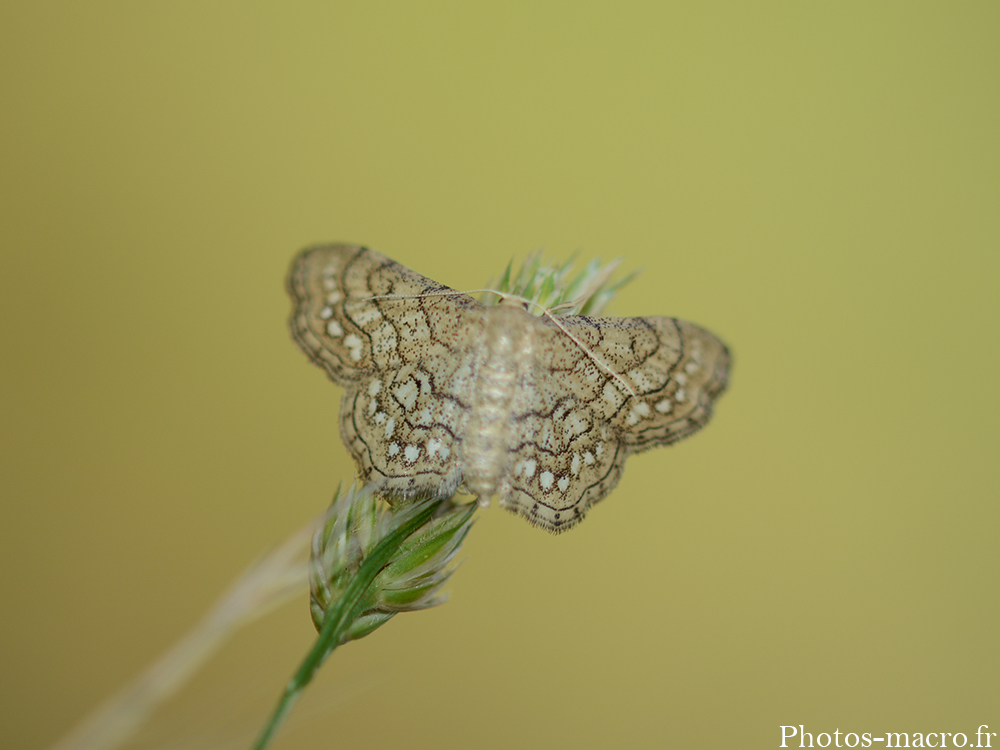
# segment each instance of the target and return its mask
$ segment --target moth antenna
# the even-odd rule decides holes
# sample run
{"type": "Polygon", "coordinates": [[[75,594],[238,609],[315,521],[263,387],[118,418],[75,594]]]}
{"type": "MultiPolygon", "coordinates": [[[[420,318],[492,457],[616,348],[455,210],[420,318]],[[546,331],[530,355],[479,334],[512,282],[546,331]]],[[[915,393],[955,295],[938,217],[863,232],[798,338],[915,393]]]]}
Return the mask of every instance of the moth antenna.
{"type": "Polygon", "coordinates": [[[623,377],[600,359],[600,357],[581,341],[577,338],[547,309],[543,309],[544,314],[572,341],[600,368],[610,375],[622,385],[630,396],[634,398],[638,398],[637,394],[623,377]]]}

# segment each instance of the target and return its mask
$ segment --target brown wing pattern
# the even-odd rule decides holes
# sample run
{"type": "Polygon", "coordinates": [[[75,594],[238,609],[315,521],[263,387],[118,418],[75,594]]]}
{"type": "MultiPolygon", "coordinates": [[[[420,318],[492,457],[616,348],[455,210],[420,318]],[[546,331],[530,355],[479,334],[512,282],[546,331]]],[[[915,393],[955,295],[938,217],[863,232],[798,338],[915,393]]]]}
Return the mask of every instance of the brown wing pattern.
{"type": "MultiPolygon", "coordinates": [[[[341,433],[365,481],[381,480],[387,495],[452,494],[463,480],[462,447],[483,360],[484,319],[491,313],[476,301],[360,246],[334,245],[307,249],[294,263],[287,283],[295,305],[290,327],[297,344],[345,390],[341,413],[341,433]]],[[[729,351],[713,334],[691,323],[665,317],[628,318],[562,317],[556,320],[526,316],[520,324],[530,326],[534,348],[522,365],[510,414],[512,441],[498,490],[503,506],[554,532],[570,528],[615,487],[629,454],[682,439],[708,423],[715,400],[727,387],[729,351]]]]}
{"type": "Polygon", "coordinates": [[[715,400],[725,389],[728,377],[729,353],[725,345],[711,333],[693,323],[666,317],[623,318],[577,318],[566,318],[565,327],[594,354],[584,366],[597,368],[598,374],[578,378],[573,382],[592,384],[585,398],[597,414],[608,421],[633,452],[675,442],[695,432],[707,423],[715,400]],[[607,369],[597,366],[593,359],[599,359],[607,369]]]}
{"type": "Polygon", "coordinates": [[[446,497],[456,490],[462,475],[457,449],[469,408],[465,399],[475,375],[475,346],[481,326],[482,306],[472,298],[456,292],[365,248],[341,245],[315,247],[302,253],[293,265],[288,284],[295,306],[291,322],[293,337],[314,362],[324,368],[334,381],[346,387],[340,415],[341,434],[365,481],[382,480],[386,495],[401,496],[429,493],[446,497]]]}
{"type": "Polygon", "coordinates": [[[306,249],[294,262],[288,280],[288,288],[295,305],[291,321],[292,337],[314,362],[325,369],[333,381],[345,386],[374,372],[397,368],[423,359],[448,355],[449,342],[458,341],[469,322],[469,313],[477,314],[482,307],[476,300],[429,279],[367,248],[347,245],[330,245],[306,249]],[[407,297],[406,304],[382,295],[407,297]]]}
{"type": "Polygon", "coordinates": [[[521,442],[516,448],[509,493],[502,498],[505,507],[552,531],[563,531],[581,520],[587,509],[610,493],[619,480],[629,454],[680,440],[701,428],[709,420],[714,401],[726,387],[729,359],[728,350],[714,335],[695,325],[670,318],[588,318],[579,316],[560,318],[558,322],[540,321],[538,366],[515,406],[514,418],[520,426],[521,442]]]}

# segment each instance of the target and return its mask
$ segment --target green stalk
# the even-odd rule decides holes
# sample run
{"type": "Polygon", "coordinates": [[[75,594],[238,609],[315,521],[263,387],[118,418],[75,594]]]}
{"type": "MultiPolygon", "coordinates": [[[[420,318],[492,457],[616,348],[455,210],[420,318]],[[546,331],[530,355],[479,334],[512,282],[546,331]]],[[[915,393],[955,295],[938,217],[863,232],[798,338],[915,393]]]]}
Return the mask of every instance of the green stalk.
{"type": "Polygon", "coordinates": [[[442,501],[433,502],[380,541],[366,558],[344,591],[343,596],[328,609],[321,629],[315,643],[289,682],[262,732],[251,750],[264,750],[270,743],[278,729],[305,688],[329,654],[339,645],[349,627],[369,605],[369,590],[378,573],[388,564],[407,538],[432,518],[442,501]]]}

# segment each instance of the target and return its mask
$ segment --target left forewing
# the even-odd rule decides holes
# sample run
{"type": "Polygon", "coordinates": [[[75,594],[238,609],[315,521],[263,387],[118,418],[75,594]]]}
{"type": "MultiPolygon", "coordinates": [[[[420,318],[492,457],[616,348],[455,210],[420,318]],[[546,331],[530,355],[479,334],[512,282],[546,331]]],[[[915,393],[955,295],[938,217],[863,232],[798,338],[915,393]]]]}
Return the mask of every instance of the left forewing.
{"type": "Polygon", "coordinates": [[[467,296],[435,282],[367,248],[347,245],[329,245],[306,249],[294,260],[288,281],[288,288],[294,304],[291,326],[294,339],[314,362],[325,369],[333,381],[343,385],[357,383],[372,373],[390,370],[438,356],[446,356],[448,348],[468,337],[469,326],[479,320],[479,303],[467,296]]]}

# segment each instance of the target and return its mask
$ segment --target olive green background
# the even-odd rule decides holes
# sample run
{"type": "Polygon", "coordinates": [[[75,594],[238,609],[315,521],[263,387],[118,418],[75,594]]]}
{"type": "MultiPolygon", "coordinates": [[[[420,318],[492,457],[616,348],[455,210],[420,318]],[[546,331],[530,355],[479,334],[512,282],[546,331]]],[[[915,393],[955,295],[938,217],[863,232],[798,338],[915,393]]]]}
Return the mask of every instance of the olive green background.
{"type": "MultiPolygon", "coordinates": [[[[404,616],[333,655],[276,748],[379,747],[779,747],[781,724],[818,732],[1000,732],[998,383],[1000,316],[1000,7],[995,3],[394,3],[7,3],[0,9],[2,405],[0,699],[5,747],[43,748],[179,638],[248,562],[320,512],[352,469],[335,427],[341,392],[290,343],[283,279],[294,252],[315,241],[358,241],[457,289],[477,288],[532,249],[615,258],[643,271],[608,311],[616,315],[671,314],[701,323],[728,341],[736,357],[732,380],[709,428],[686,443],[631,458],[621,484],[576,530],[555,538],[494,507],[479,514],[443,608],[404,616]]],[[[303,600],[244,631],[145,730],[134,747],[245,747],[314,636],[303,600]]]]}

